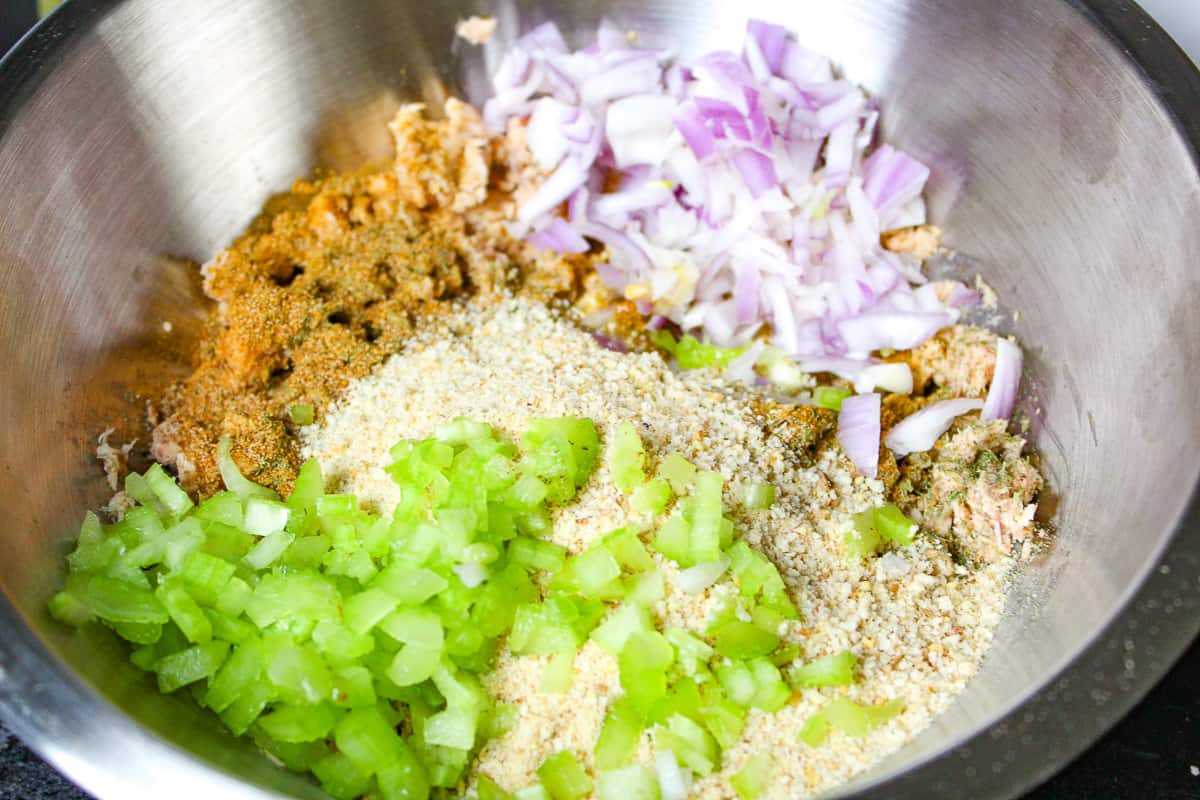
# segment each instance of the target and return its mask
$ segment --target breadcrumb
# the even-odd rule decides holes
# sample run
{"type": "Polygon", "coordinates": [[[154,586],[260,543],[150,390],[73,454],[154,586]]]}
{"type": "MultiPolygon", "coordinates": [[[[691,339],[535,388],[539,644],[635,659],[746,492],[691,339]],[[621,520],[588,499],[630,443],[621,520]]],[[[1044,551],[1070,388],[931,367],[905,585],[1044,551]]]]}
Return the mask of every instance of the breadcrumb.
{"type": "MultiPolygon", "coordinates": [[[[735,514],[740,535],[776,563],[803,620],[785,625],[781,633],[810,659],[849,650],[858,657],[862,680],[849,688],[804,690],[779,714],[751,711],[740,741],[727,750],[719,770],[695,783],[694,796],[714,799],[734,796],[729,780],[753,753],[771,751],[776,757],[777,771],[764,799],[810,797],[835,787],[898,748],[927,726],[975,674],[1003,610],[1008,562],[998,561],[973,570],[954,562],[944,539],[922,534],[911,545],[867,561],[848,560],[841,545],[854,513],[884,502],[885,483],[860,477],[834,443],[820,447],[816,433],[828,423],[823,413],[774,423],[760,400],[752,405],[702,375],[674,373],[655,353],[615,354],[544,306],[517,299],[472,306],[414,332],[406,348],[367,377],[352,382],[319,424],[303,430],[303,455],[317,458],[336,489],[356,493],[367,505],[386,510],[396,501],[396,487],[384,470],[390,445],[401,438],[429,436],[435,426],[459,415],[483,420],[512,436],[525,429],[530,418],[576,415],[591,417],[603,437],[624,421],[633,421],[645,441],[651,463],[673,451],[727,478],[727,487],[752,480],[775,484],[778,498],[769,510],[735,514]],[[866,704],[902,700],[904,712],[859,740],[835,734],[821,748],[811,748],[796,739],[803,722],[836,693],[866,704]],[[794,449],[797,436],[808,452],[801,459],[794,449]]],[[[558,750],[571,750],[587,768],[607,707],[621,695],[615,658],[590,643],[575,658],[573,686],[564,694],[546,695],[540,689],[545,657],[514,656],[502,647],[486,686],[499,702],[514,703],[520,711],[514,728],[483,747],[474,769],[512,792],[530,784],[541,761],[558,750]]],[[[602,464],[573,504],[557,511],[550,538],[575,553],[618,526],[640,521],[602,464]]],[[[660,623],[702,632],[729,587],[719,584],[694,597],[673,588],[674,565],[658,559],[668,592],[654,611],[660,623]]],[[[651,736],[646,733],[635,757],[645,764],[652,758],[651,736]]]]}

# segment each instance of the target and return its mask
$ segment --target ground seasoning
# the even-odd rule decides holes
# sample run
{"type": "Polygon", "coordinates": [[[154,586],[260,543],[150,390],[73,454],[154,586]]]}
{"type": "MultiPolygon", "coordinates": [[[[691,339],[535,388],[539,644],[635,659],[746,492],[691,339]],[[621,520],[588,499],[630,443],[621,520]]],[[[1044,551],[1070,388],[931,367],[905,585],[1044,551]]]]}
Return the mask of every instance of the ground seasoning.
{"type": "Polygon", "coordinates": [[[271,201],[247,233],[203,267],[204,292],[216,303],[194,357],[194,372],[169,390],[155,406],[154,458],[175,468],[184,487],[205,496],[220,488],[214,449],[222,434],[233,437],[235,458],[249,478],[286,492],[299,466],[296,430],[287,413],[293,403],[311,404],[319,415],[352,379],[367,375],[390,354],[402,349],[418,318],[445,313],[449,302],[467,295],[486,297],[501,289],[540,298],[577,298],[591,258],[536,251],[504,234],[503,221],[512,213],[514,184],[528,172],[520,130],[499,139],[486,136],[473,109],[451,99],[443,121],[428,121],[419,105],[403,109],[390,126],[397,145],[397,161],[385,169],[297,182],[289,193],[271,201]]]}

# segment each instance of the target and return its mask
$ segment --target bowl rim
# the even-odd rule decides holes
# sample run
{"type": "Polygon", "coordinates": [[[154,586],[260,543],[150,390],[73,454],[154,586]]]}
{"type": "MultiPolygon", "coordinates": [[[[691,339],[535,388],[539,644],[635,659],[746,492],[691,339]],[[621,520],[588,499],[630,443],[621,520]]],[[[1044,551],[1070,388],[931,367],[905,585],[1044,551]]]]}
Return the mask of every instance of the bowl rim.
{"type": "MultiPolygon", "coordinates": [[[[1161,680],[1200,632],[1200,482],[1182,506],[1172,532],[1103,627],[1040,684],[1011,699],[1006,712],[894,774],[857,784],[837,795],[860,798],[871,796],[885,781],[892,797],[1011,797],[1041,784],[1094,744],[1161,680]],[[1151,666],[1129,675],[1123,664],[1129,641],[1151,666]],[[1161,615],[1164,598],[1182,607],[1168,618],[1161,615]]],[[[66,667],[28,625],[6,597],[0,594],[0,623],[8,634],[0,642],[0,719],[36,753],[77,784],[100,797],[157,797],[183,774],[205,779],[200,795],[261,800],[281,796],[251,784],[152,733],[66,667]],[[90,761],[80,743],[101,735],[138,754],[138,765],[154,769],[154,787],[90,761]]],[[[1169,117],[1200,174],[1200,70],[1142,7],[1122,0],[1059,0],[1112,45],[1169,117]]],[[[69,54],[73,41],[90,31],[124,0],[70,0],[40,22],[0,59],[0,138],[45,76],[69,54]]]]}

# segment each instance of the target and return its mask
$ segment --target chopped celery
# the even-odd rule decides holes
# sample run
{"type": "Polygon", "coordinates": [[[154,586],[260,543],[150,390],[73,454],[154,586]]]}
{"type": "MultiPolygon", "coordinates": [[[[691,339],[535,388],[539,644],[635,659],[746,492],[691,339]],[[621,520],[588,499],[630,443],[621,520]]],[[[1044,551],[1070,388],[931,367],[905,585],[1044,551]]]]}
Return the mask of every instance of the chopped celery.
{"type": "Polygon", "coordinates": [[[445,643],[445,634],[441,618],[430,608],[401,608],[388,615],[379,625],[380,629],[399,642],[439,651],[445,643]]]}
{"type": "Polygon", "coordinates": [[[690,562],[690,527],[685,515],[677,508],[664,522],[651,544],[651,548],[678,563],[690,562]]]}
{"type": "Polygon", "coordinates": [[[653,770],[640,764],[600,773],[597,784],[597,800],[659,800],[661,795],[658,780],[653,770]]]}
{"type": "Polygon", "coordinates": [[[231,705],[257,681],[262,671],[261,662],[262,656],[261,643],[257,640],[248,640],[237,645],[214,677],[210,679],[203,704],[219,714],[231,705]]]}
{"type": "Polygon", "coordinates": [[[913,534],[917,527],[916,523],[906,517],[895,504],[889,503],[874,509],[874,524],[881,537],[902,546],[910,544],[913,539],[913,534]]]}
{"type": "Polygon", "coordinates": [[[280,558],[295,538],[292,534],[280,530],[263,537],[242,559],[253,568],[259,570],[266,568],[280,558]]]}
{"type": "Polygon", "coordinates": [[[746,710],[728,699],[714,699],[707,695],[700,709],[701,720],[720,748],[727,749],[739,742],[745,721],[746,710]]]}
{"type": "Polygon", "coordinates": [[[95,619],[95,615],[89,607],[74,596],[65,591],[56,593],[49,602],[49,610],[52,617],[65,624],[77,627],[95,619]]]}
{"type": "Polygon", "coordinates": [[[241,695],[224,711],[219,715],[223,723],[237,736],[243,734],[274,698],[273,690],[265,684],[256,684],[241,695]]]}
{"type": "Polygon", "coordinates": [[[607,711],[602,728],[596,742],[593,756],[596,769],[601,770],[615,769],[628,763],[636,750],[643,731],[643,724],[640,716],[629,700],[622,699],[613,704],[607,711]]]}
{"type": "Polygon", "coordinates": [[[624,647],[629,637],[635,633],[642,632],[649,633],[655,629],[649,613],[643,605],[627,604],[620,607],[592,632],[592,639],[601,647],[614,655],[619,654],[624,647]]]}
{"type": "Polygon", "coordinates": [[[338,719],[335,711],[327,702],[316,705],[295,705],[283,704],[275,706],[271,712],[259,717],[256,723],[267,734],[278,741],[292,743],[313,741],[326,738],[338,719]]]}
{"type": "Polygon", "coordinates": [[[350,710],[338,721],[334,730],[334,740],[339,751],[343,754],[358,768],[369,774],[374,773],[397,761],[404,744],[392,725],[387,721],[376,707],[350,710]]]}
{"type": "Polygon", "coordinates": [[[540,686],[540,690],[545,693],[561,693],[566,691],[571,687],[573,680],[575,653],[567,652],[552,654],[544,669],[540,686]]]}
{"type": "Polygon", "coordinates": [[[603,612],[603,606],[598,603],[560,596],[551,596],[541,603],[524,605],[517,609],[509,644],[515,654],[547,654],[576,650],[595,626],[603,612]]]}
{"type": "Polygon", "coordinates": [[[833,727],[853,738],[862,737],[902,711],[902,703],[898,700],[879,706],[869,706],[860,704],[838,696],[820,711],[833,727]]]}
{"type": "Polygon", "coordinates": [[[716,672],[717,678],[731,701],[744,708],[750,707],[758,690],[758,685],[752,670],[744,661],[732,660],[728,663],[718,666],[716,672]]]}
{"type": "Polygon", "coordinates": [[[819,386],[814,389],[813,396],[814,403],[819,407],[839,411],[841,410],[842,402],[848,397],[853,394],[853,390],[848,388],[828,386],[819,386]]]}
{"type": "Polygon", "coordinates": [[[857,660],[853,653],[848,650],[836,654],[820,658],[790,670],[788,676],[790,683],[796,688],[808,688],[826,686],[846,686],[854,683],[854,670],[857,660]]]}
{"type": "Polygon", "coordinates": [[[412,751],[402,743],[397,761],[379,771],[377,777],[377,783],[383,800],[427,800],[431,791],[431,780],[426,768],[412,751]]]}
{"type": "Polygon", "coordinates": [[[538,507],[547,497],[549,491],[546,484],[534,475],[526,473],[520,476],[507,490],[506,497],[507,503],[516,510],[529,510],[538,507]]]}
{"type": "Polygon", "coordinates": [[[153,644],[160,640],[163,630],[163,625],[156,623],[115,623],[111,626],[117,634],[128,641],[144,645],[153,644]]]}
{"type": "Polygon", "coordinates": [[[783,680],[778,668],[768,659],[764,657],[759,657],[751,660],[748,664],[754,679],[756,686],[755,694],[751,702],[752,706],[771,713],[777,712],[785,706],[792,693],[783,680]]]}
{"type": "Polygon", "coordinates": [[[185,562],[180,576],[191,595],[207,605],[215,605],[226,590],[236,570],[235,566],[227,561],[203,552],[194,552],[185,562]]]}
{"type": "Polygon", "coordinates": [[[650,571],[631,577],[628,582],[628,589],[625,599],[627,603],[634,603],[649,607],[655,605],[665,597],[665,584],[662,574],[657,571],[650,571]]]}
{"type": "Polygon", "coordinates": [[[774,503],[776,494],[775,486],[771,484],[754,482],[742,486],[742,500],[746,508],[752,510],[761,510],[769,508],[774,503]]]}
{"type": "Polygon", "coordinates": [[[424,740],[426,744],[464,750],[470,750],[474,745],[479,714],[477,709],[450,707],[429,717],[426,721],[424,732],[424,740]]]}
{"type": "Polygon", "coordinates": [[[695,674],[713,655],[713,648],[702,640],[680,628],[668,628],[665,632],[665,636],[675,649],[676,659],[686,675],[695,674]]]}
{"type": "Polygon", "coordinates": [[[630,527],[624,527],[615,530],[606,535],[602,540],[602,546],[613,555],[623,569],[638,572],[653,569],[655,565],[638,535],[638,531],[630,527]]]}
{"type": "Polygon", "coordinates": [[[699,688],[694,679],[690,678],[685,678],[671,685],[666,694],[653,705],[647,717],[651,723],[663,723],[675,716],[680,715],[696,721],[700,719],[701,698],[699,692],[699,688]]]}
{"type": "Polygon", "coordinates": [[[720,762],[720,755],[715,741],[707,731],[693,720],[682,715],[675,715],[668,720],[665,728],[661,727],[656,729],[655,738],[656,745],[671,750],[680,763],[702,777],[711,774],[720,762]]]}
{"type": "Polygon", "coordinates": [[[100,575],[72,575],[68,579],[65,591],[99,618],[108,622],[149,623],[166,623],[169,618],[168,612],[151,590],[116,579],[100,575]]]}
{"type": "Polygon", "coordinates": [[[621,568],[615,557],[604,547],[593,547],[581,554],[571,557],[553,579],[550,588],[569,592],[590,598],[598,598],[604,596],[605,592],[621,574],[621,568]]]}
{"type": "Polygon", "coordinates": [[[244,498],[257,497],[274,500],[278,500],[278,495],[269,488],[253,483],[244,476],[238,467],[232,456],[232,439],[227,436],[223,436],[218,445],[216,458],[222,479],[227,489],[244,498]]]}
{"type": "Polygon", "coordinates": [[[295,512],[315,509],[317,502],[324,494],[324,479],[319,462],[315,459],[309,459],[301,467],[294,483],[293,490],[287,501],[288,508],[295,512]]]}
{"type": "Polygon", "coordinates": [[[337,800],[356,800],[366,794],[371,784],[371,775],[359,767],[343,753],[337,752],[328,755],[313,763],[310,768],[321,784],[322,789],[337,800]]]}
{"type": "Polygon", "coordinates": [[[768,752],[758,752],[751,756],[737,773],[730,777],[730,784],[742,800],[754,800],[766,790],[770,782],[774,768],[774,760],[768,752]]]}
{"type": "Polygon", "coordinates": [[[565,563],[566,551],[562,546],[549,542],[522,537],[513,541],[509,548],[510,558],[516,563],[531,569],[553,572],[560,570],[565,563]]]}
{"type": "Polygon", "coordinates": [[[190,498],[165,471],[161,465],[156,463],[144,475],[145,481],[154,495],[171,516],[175,518],[181,517],[193,508],[194,504],[190,498]]]}
{"type": "Polygon", "coordinates": [[[190,642],[197,644],[212,640],[212,625],[199,606],[178,581],[169,579],[158,586],[155,593],[173,620],[190,642]]]}
{"type": "Polygon", "coordinates": [[[903,707],[900,699],[880,706],[866,706],[840,696],[832,700],[818,712],[809,719],[799,733],[799,738],[814,748],[821,745],[827,737],[831,729],[835,729],[852,738],[862,737],[899,713],[903,707]]]}
{"type": "Polygon", "coordinates": [[[524,788],[514,793],[515,800],[552,800],[550,795],[544,786],[539,783],[524,788]]]}
{"type": "Polygon", "coordinates": [[[614,430],[609,441],[606,455],[615,485],[624,491],[629,492],[644,483],[646,479],[644,471],[645,453],[643,443],[633,424],[629,422],[623,422],[614,430]]]}
{"type": "Polygon", "coordinates": [[[365,634],[373,628],[396,609],[400,602],[393,594],[381,588],[369,588],[364,591],[349,598],[343,604],[342,613],[345,624],[355,634],[365,634]]]}
{"type": "Polygon", "coordinates": [[[663,635],[652,631],[635,631],[628,636],[618,658],[621,685],[634,708],[646,717],[656,702],[666,694],[668,686],[666,670],[674,660],[674,650],[663,635]]]}
{"type": "Polygon", "coordinates": [[[698,469],[677,452],[671,452],[660,463],[657,472],[658,476],[666,480],[674,493],[681,496],[690,488],[698,469]]]}
{"type": "Polygon", "coordinates": [[[170,693],[182,687],[211,676],[222,666],[228,654],[230,644],[220,641],[210,641],[164,657],[156,664],[157,679],[159,690],[164,693],[170,693]]]}
{"type": "Polygon", "coordinates": [[[854,530],[846,534],[846,547],[848,552],[861,558],[865,558],[878,552],[884,540],[903,546],[911,543],[917,525],[907,518],[894,504],[889,503],[854,515],[853,520],[854,530]]]}
{"type": "Polygon", "coordinates": [[[744,348],[724,348],[702,342],[690,335],[684,335],[674,346],[672,351],[681,369],[695,369],[709,367],[725,369],[731,361],[745,352],[744,348]]]}
{"type": "Polygon", "coordinates": [[[315,412],[313,406],[307,403],[294,403],[289,408],[289,417],[294,424],[302,427],[312,425],[315,419],[315,412]]]}
{"type": "Polygon", "coordinates": [[[830,730],[830,725],[825,716],[818,712],[809,718],[802,727],[798,734],[798,738],[811,747],[819,747],[828,737],[830,730]]]}
{"type": "Polygon", "coordinates": [[[484,774],[479,774],[476,780],[476,791],[478,800],[513,800],[513,795],[505,791],[490,778],[484,774]]]}
{"type": "Polygon", "coordinates": [[[572,752],[563,750],[558,752],[546,759],[536,772],[540,781],[554,800],[580,800],[590,794],[593,788],[592,782],[572,752]]]}
{"type": "Polygon", "coordinates": [[[730,659],[744,659],[760,656],[768,655],[775,649],[779,642],[778,636],[773,632],[737,619],[732,619],[716,624],[709,632],[715,639],[714,647],[717,653],[730,659]]]}
{"type": "Polygon", "coordinates": [[[426,568],[408,566],[399,562],[394,562],[376,575],[371,585],[385,591],[403,605],[418,605],[445,590],[449,584],[445,578],[426,568]]]}
{"type": "Polygon", "coordinates": [[[291,512],[288,506],[280,501],[270,500],[260,497],[250,497],[245,504],[243,529],[247,532],[257,536],[263,536],[285,530],[291,512]]]}
{"type": "Polygon", "coordinates": [[[396,653],[386,673],[388,678],[400,687],[415,685],[431,678],[440,665],[442,650],[415,645],[407,645],[396,653]]]}
{"type": "Polygon", "coordinates": [[[630,506],[634,511],[652,514],[661,514],[671,499],[672,494],[670,486],[667,481],[661,478],[655,478],[636,488],[630,498],[630,506]]]}
{"type": "Polygon", "coordinates": [[[318,621],[311,633],[312,640],[331,665],[349,664],[372,652],[375,646],[375,639],[368,634],[356,634],[343,624],[331,619],[318,621]]]}
{"type": "Polygon", "coordinates": [[[852,529],[847,531],[844,537],[844,546],[847,554],[859,559],[864,559],[876,554],[879,550],[882,540],[873,523],[873,514],[870,510],[854,516],[852,529]]]}
{"type": "Polygon", "coordinates": [[[267,676],[273,685],[287,698],[299,703],[317,703],[331,698],[333,693],[333,679],[328,668],[318,653],[313,649],[290,643],[264,642],[267,676]]]}
{"type": "Polygon", "coordinates": [[[200,503],[194,511],[194,516],[201,519],[219,523],[233,528],[240,529],[243,521],[243,507],[240,498],[233,492],[225,491],[217,494],[200,503]]]}
{"type": "Polygon", "coordinates": [[[334,700],[339,706],[347,708],[357,708],[373,706],[377,699],[373,686],[371,672],[364,666],[348,666],[337,672],[334,678],[335,685],[334,700]]]}

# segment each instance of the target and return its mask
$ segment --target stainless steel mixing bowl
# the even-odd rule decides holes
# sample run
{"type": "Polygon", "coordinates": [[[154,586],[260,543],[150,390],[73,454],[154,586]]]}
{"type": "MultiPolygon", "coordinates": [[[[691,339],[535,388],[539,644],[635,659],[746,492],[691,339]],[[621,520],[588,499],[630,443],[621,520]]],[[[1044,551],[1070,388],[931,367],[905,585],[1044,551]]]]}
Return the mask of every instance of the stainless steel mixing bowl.
{"type": "Polygon", "coordinates": [[[1016,578],[1010,610],[981,675],[933,728],[849,789],[897,797],[999,797],[1030,787],[1082,749],[1138,699],[1196,633],[1200,562],[1194,493],[1200,468],[1200,177],[1200,78],[1167,37],[1130,3],[1033,0],[744,0],[488,1],[324,0],[71,0],[0,65],[0,432],[0,492],[7,522],[0,543],[0,711],[9,725],[51,762],[101,798],[260,798],[321,793],[273,767],[179,698],[159,698],[111,640],[69,633],[48,620],[43,605],[62,575],[62,556],[82,509],[104,502],[105,486],[90,451],[108,420],[141,412],[130,388],[179,369],[169,360],[147,361],[145,343],[166,317],[182,336],[190,318],[179,259],[202,261],[238,233],[268,196],[322,163],[342,168],[381,154],[380,121],[399,98],[437,99],[454,89],[478,100],[506,42],[522,27],[550,17],[580,39],[606,14],[641,31],[643,40],[691,51],[738,43],[747,15],[792,25],[806,44],[834,56],[850,77],[883,96],[887,135],[934,166],[931,207],[967,273],[980,269],[1020,317],[1006,321],[1030,349],[1032,433],[1059,496],[1057,546],[1016,578]],[[482,51],[453,40],[453,23],[472,11],[499,15],[500,37],[482,51]]]}

